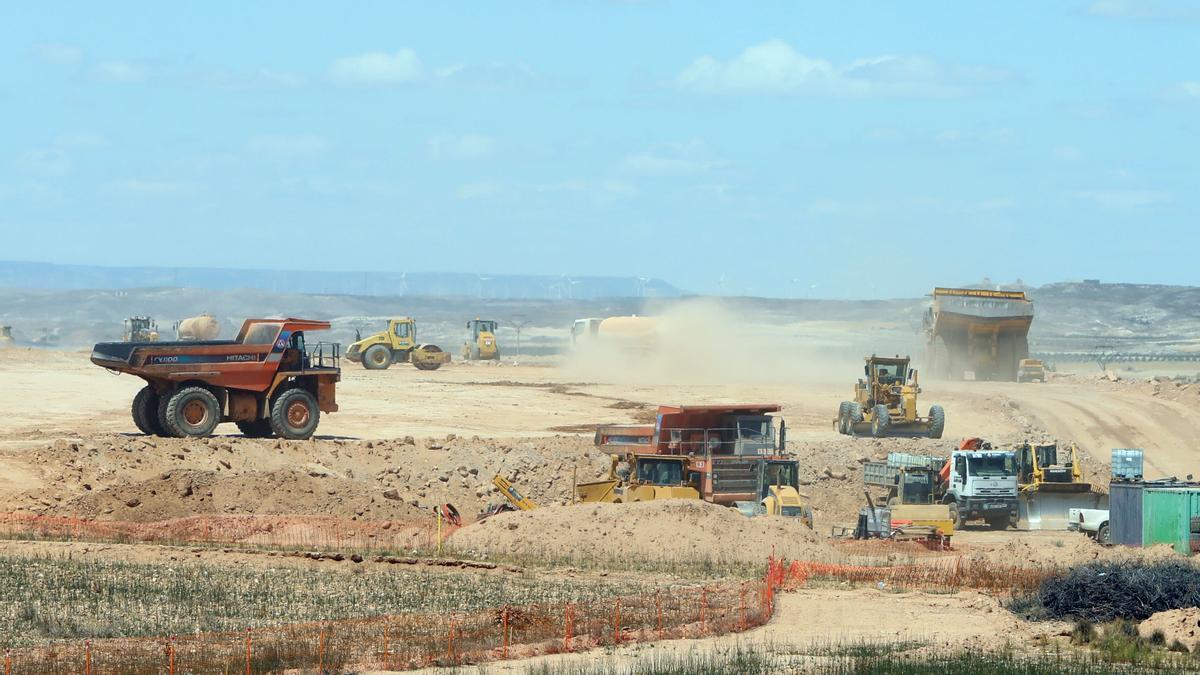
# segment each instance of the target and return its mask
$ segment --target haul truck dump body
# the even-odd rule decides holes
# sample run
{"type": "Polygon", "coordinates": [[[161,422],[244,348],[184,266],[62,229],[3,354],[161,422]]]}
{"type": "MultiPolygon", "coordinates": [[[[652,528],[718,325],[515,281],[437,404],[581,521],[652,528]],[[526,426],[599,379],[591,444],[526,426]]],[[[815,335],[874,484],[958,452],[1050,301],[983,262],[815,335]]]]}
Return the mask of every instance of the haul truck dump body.
{"type": "Polygon", "coordinates": [[[934,288],[932,304],[926,312],[923,322],[926,339],[926,365],[935,375],[949,379],[1017,380],[1019,362],[1029,357],[1028,334],[1033,318],[1033,304],[1023,292],[946,288],[934,288]]]}

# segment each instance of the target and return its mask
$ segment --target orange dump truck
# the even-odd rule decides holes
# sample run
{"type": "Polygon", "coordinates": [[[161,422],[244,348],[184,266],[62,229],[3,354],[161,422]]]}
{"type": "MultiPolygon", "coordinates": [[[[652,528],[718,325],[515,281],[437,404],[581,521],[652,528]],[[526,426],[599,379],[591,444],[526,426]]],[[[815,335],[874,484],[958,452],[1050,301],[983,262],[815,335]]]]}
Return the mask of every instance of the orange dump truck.
{"type": "Polygon", "coordinates": [[[307,439],[316,431],[321,412],[337,412],[335,389],[341,375],[337,344],[318,343],[306,346],[305,332],[330,329],[329,322],[293,319],[247,319],[233,340],[211,340],[99,343],[94,346],[90,361],[107,369],[140,377],[147,382],[132,401],[132,415],[135,425],[145,434],[181,437],[210,436],[219,422],[234,422],[245,435],[255,437],[277,436],[288,439],[307,439]]]}

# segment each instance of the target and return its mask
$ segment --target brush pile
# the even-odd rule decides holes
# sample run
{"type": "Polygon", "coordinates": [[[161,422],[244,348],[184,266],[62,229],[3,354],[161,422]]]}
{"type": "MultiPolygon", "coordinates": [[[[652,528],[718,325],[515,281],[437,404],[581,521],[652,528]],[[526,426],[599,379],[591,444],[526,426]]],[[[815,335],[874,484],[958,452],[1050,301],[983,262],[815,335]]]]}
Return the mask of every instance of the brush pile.
{"type": "Polygon", "coordinates": [[[1120,562],[1095,562],[1046,578],[1027,601],[1045,617],[1055,619],[1068,618],[1098,622],[1120,619],[1143,620],[1160,611],[1200,606],[1200,568],[1182,560],[1149,562],[1126,561],[1120,562]]]}

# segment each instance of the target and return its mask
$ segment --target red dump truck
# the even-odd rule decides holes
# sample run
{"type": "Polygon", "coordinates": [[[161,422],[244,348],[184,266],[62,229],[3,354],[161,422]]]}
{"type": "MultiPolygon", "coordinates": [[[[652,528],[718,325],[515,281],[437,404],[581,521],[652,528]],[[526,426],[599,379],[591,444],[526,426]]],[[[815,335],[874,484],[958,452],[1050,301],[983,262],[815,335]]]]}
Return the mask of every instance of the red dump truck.
{"type": "Polygon", "coordinates": [[[95,344],[90,361],[109,370],[136,375],[147,382],[132,401],[132,421],[145,434],[179,437],[202,437],[211,435],[219,422],[234,422],[245,436],[309,439],[317,428],[321,412],[337,412],[335,389],[340,377],[338,345],[329,343],[305,344],[305,332],[330,329],[329,322],[290,318],[286,319],[247,319],[235,339],[168,342],[111,342],[95,344]]]}

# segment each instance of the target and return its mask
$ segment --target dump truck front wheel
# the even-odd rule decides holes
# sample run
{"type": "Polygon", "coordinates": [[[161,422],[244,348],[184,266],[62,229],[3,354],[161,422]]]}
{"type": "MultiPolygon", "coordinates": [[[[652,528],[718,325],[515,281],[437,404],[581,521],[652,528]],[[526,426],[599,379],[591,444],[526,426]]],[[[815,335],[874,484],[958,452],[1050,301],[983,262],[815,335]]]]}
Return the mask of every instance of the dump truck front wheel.
{"type": "Polygon", "coordinates": [[[169,396],[163,415],[163,421],[172,434],[178,437],[200,437],[209,436],[220,421],[220,402],[212,392],[202,387],[186,387],[169,396]]]}
{"type": "Polygon", "coordinates": [[[944,410],[941,405],[935,405],[930,408],[929,416],[930,420],[929,438],[938,439],[942,438],[945,426],[945,422],[946,418],[944,410]]]}
{"type": "Polygon", "coordinates": [[[882,404],[878,404],[873,409],[873,416],[871,428],[872,434],[875,438],[880,438],[886,435],[890,422],[890,416],[886,405],[882,404]]]}
{"type": "Polygon", "coordinates": [[[386,369],[392,364],[392,356],[390,351],[385,345],[377,344],[370,347],[363,353],[362,362],[364,368],[370,370],[379,370],[386,369]]]}
{"type": "Polygon", "coordinates": [[[306,440],[312,436],[319,422],[320,412],[316,398],[305,389],[294,387],[285,390],[277,396],[271,408],[270,426],[275,435],[290,440],[306,440]]]}

